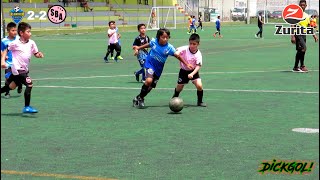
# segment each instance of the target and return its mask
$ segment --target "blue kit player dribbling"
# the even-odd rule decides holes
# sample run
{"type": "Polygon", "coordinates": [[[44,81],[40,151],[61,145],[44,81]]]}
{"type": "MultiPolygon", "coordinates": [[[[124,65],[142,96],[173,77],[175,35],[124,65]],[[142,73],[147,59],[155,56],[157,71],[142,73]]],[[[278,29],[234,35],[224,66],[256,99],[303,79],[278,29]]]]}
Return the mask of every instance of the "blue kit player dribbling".
{"type": "Polygon", "coordinates": [[[168,41],[170,37],[170,30],[162,28],[157,31],[156,39],[151,39],[150,43],[140,46],[134,46],[133,48],[135,51],[135,55],[137,55],[139,50],[150,47],[150,51],[146,59],[144,66],[146,74],[146,80],[141,89],[140,94],[136,96],[133,100],[133,106],[136,107],[141,108],[145,106],[144,101],[145,96],[154,88],[155,88],[157,83],[160,78],[166,61],[169,55],[174,56],[181,62],[186,65],[189,69],[193,69],[192,65],[187,63],[176,51],[176,50],[168,41]]]}

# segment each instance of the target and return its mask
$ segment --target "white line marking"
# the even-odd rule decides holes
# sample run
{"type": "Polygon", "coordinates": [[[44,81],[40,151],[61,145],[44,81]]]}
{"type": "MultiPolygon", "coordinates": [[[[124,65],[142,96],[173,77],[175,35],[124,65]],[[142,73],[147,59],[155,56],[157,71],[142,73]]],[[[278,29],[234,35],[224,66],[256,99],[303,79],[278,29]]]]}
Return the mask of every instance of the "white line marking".
{"type": "MultiPolygon", "coordinates": [[[[242,92],[261,93],[286,93],[305,94],[319,94],[319,92],[311,91],[295,91],[277,90],[253,90],[243,89],[245,90],[237,89],[203,89],[206,91],[211,91],[230,92],[242,92]]],[[[35,86],[33,87],[44,88],[57,88],[76,89],[108,89],[127,90],[139,90],[142,88],[138,87],[111,87],[113,86],[108,87],[98,86],[94,87],[76,86],[35,86]]],[[[174,88],[154,88],[157,90],[174,90],[174,88]]],[[[195,91],[195,89],[185,89],[183,90],[190,91],[195,91]]]]}
{"type": "Polygon", "coordinates": [[[319,133],[319,129],[311,128],[296,128],[292,129],[292,131],[296,132],[305,133],[319,133]]]}
{"type": "MultiPolygon", "coordinates": [[[[31,79],[35,81],[52,80],[65,80],[80,79],[84,79],[101,78],[107,78],[124,77],[132,77],[135,75],[131,74],[129,75],[118,75],[100,76],[95,76],[71,77],[61,77],[43,78],[39,78],[31,79]]],[[[208,74],[236,74],[253,73],[259,73],[276,72],[288,72],[288,70],[269,70],[265,71],[247,71],[229,72],[202,72],[200,73],[205,75],[208,74]]],[[[178,71],[177,73],[164,73],[161,75],[178,75],[178,71]]],[[[318,70],[309,70],[310,72],[315,71],[320,71],[318,70]]],[[[2,81],[0,82],[4,82],[6,81],[2,81]]]]}

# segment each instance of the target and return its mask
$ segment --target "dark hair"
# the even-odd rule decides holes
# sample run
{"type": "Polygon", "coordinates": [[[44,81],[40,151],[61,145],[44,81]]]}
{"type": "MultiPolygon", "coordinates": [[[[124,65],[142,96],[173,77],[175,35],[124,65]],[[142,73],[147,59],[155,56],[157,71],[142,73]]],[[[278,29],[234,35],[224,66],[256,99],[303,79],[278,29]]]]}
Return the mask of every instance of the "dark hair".
{"type": "Polygon", "coordinates": [[[7,31],[10,31],[11,28],[15,28],[18,26],[13,22],[11,22],[7,24],[7,31]]]}
{"type": "Polygon", "coordinates": [[[138,30],[139,31],[142,26],[147,26],[144,24],[138,24],[137,28],[138,30]]]}
{"type": "Polygon", "coordinates": [[[260,10],[259,15],[262,15],[262,12],[260,10]]]}
{"type": "Polygon", "coordinates": [[[217,16],[218,19],[220,19],[220,16],[217,16]]]}
{"type": "Polygon", "coordinates": [[[191,34],[189,38],[189,41],[196,41],[198,44],[200,41],[200,36],[197,34],[191,34]]]}
{"type": "Polygon", "coordinates": [[[111,23],[115,24],[115,21],[109,21],[108,25],[109,25],[110,27],[111,23]]]}
{"type": "Polygon", "coordinates": [[[19,22],[18,29],[18,33],[20,36],[20,31],[24,32],[28,29],[31,29],[31,25],[27,24],[29,23],[22,22],[20,24],[19,22]]]}
{"type": "Polygon", "coordinates": [[[170,39],[170,31],[168,29],[164,28],[160,28],[157,32],[156,38],[159,40],[161,35],[162,36],[165,32],[169,37],[170,39]]]}
{"type": "Polygon", "coordinates": [[[300,0],[299,3],[299,4],[302,3],[307,3],[306,0],[300,0]]]}

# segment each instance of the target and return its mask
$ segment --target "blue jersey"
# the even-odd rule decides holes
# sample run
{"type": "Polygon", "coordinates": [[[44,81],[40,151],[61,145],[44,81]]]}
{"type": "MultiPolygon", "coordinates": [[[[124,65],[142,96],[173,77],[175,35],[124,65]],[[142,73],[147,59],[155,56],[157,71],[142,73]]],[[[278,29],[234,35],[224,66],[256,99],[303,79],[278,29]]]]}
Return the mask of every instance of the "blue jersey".
{"type": "Polygon", "coordinates": [[[193,18],[192,20],[191,27],[195,27],[196,20],[193,18]]]}
{"type": "MultiPolygon", "coordinates": [[[[118,40],[118,44],[121,45],[120,38],[118,40]]],[[[118,35],[118,27],[116,27],[116,32],[118,35]]]]}
{"type": "MultiPolygon", "coordinates": [[[[150,42],[150,38],[147,36],[143,37],[139,35],[139,36],[136,37],[134,42],[133,45],[134,46],[140,46],[146,44],[150,42]]],[[[144,60],[145,60],[148,54],[148,50],[146,49],[140,49],[138,53],[137,57],[139,61],[144,60]]]]}
{"type": "Polygon", "coordinates": [[[169,55],[174,56],[174,54],[176,51],[174,47],[170,44],[168,43],[164,45],[160,45],[158,41],[158,39],[152,39],[149,44],[150,44],[150,51],[146,59],[145,66],[146,69],[152,69],[157,76],[160,77],[163,70],[164,65],[169,55]]]}
{"type": "MultiPolygon", "coordinates": [[[[1,52],[5,50],[6,49],[7,49],[9,43],[13,42],[16,38],[16,37],[12,40],[8,39],[8,37],[6,37],[2,39],[1,42],[1,52]]],[[[11,67],[12,63],[12,52],[10,51],[9,50],[7,54],[8,58],[6,61],[6,65],[7,63],[8,68],[11,67]]]]}
{"type": "Polygon", "coordinates": [[[220,27],[220,19],[217,19],[215,23],[216,24],[216,28],[219,29],[220,27]]]}

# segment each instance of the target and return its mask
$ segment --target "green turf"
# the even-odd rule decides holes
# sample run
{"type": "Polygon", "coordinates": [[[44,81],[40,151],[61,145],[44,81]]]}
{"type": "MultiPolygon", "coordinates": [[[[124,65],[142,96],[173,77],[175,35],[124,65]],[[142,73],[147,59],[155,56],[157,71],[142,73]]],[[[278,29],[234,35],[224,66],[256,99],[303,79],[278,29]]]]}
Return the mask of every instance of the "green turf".
{"type": "MultiPolygon", "coordinates": [[[[11,99],[1,99],[1,170],[7,170],[128,179],[319,179],[319,134],[307,134],[292,132],[292,128],[319,128],[319,82],[319,46],[310,36],[307,43],[306,66],[313,71],[303,74],[288,72],[292,69],[295,53],[294,46],[290,42],[290,37],[274,36],[274,26],[264,26],[265,39],[253,39],[258,27],[251,25],[233,26],[222,26],[223,38],[212,38],[214,28],[204,27],[205,31],[199,32],[201,39],[200,49],[203,55],[203,66],[200,73],[204,86],[204,100],[208,104],[207,108],[196,108],[196,91],[192,84],[187,85],[181,95],[186,105],[180,114],[171,114],[168,105],[177,81],[178,61],[170,56],[165,66],[164,73],[155,89],[145,98],[147,109],[136,109],[132,107],[132,98],[139,93],[142,83],[136,83],[132,72],[138,69],[138,63],[132,52],[131,44],[138,32],[126,32],[119,29],[122,34],[122,56],[126,59],[116,63],[104,63],[103,58],[106,48],[106,33],[99,33],[72,35],[57,35],[33,37],[39,48],[45,55],[44,59],[32,59],[30,74],[34,81],[31,104],[40,110],[38,114],[31,116],[21,116],[24,99],[13,90],[11,99]],[[316,167],[310,175],[279,175],[273,174],[261,175],[257,172],[261,162],[275,158],[281,160],[310,160],[316,162],[316,167]]],[[[189,43],[185,28],[171,31],[171,43],[176,47],[189,43]]],[[[2,174],[0,179],[55,179],[24,175],[10,175],[2,174]]],[[[149,37],[155,37],[155,31],[148,31],[149,37]]]]}

